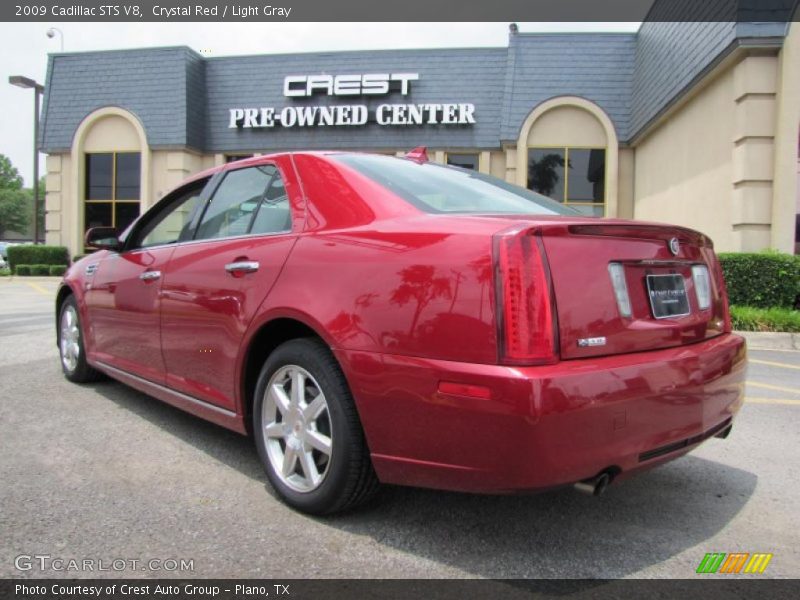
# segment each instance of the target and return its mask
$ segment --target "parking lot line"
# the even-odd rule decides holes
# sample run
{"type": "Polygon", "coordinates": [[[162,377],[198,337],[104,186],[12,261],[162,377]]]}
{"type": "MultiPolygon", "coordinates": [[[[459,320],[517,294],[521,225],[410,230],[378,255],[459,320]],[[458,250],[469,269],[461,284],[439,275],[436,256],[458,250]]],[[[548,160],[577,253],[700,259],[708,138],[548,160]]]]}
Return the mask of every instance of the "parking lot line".
{"type": "Polygon", "coordinates": [[[52,292],[43,287],[36,283],[32,282],[25,282],[26,284],[27,285],[36,291],[44,295],[48,296],[52,295],[52,292]]]}
{"type": "Polygon", "coordinates": [[[781,348],[774,348],[752,347],[748,346],[748,352],[766,352],[771,353],[775,352],[790,353],[800,353],[800,350],[795,349],[781,348]]]}
{"type": "Polygon", "coordinates": [[[760,364],[770,366],[776,366],[776,367],[800,370],[800,366],[783,363],[779,362],[769,361],[755,359],[749,358],[749,362],[753,364],[760,364]]]}
{"type": "Polygon", "coordinates": [[[751,381],[746,381],[746,385],[756,387],[772,390],[800,394],[800,389],[783,387],[774,385],[751,381]]]}
{"type": "Polygon", "coordinates": [[[755,397],[745,397],[745,403],[769,404],[774,404],[791,405],[800,406],[800,400],[784,399],[767,398],[755,397]]]}

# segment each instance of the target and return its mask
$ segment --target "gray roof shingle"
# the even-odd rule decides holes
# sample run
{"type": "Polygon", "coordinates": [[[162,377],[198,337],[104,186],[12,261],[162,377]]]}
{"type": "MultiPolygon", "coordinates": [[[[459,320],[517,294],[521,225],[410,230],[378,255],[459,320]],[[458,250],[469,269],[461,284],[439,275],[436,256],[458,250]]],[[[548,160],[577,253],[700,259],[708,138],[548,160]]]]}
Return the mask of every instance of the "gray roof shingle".
{"type": "MultiPolygon", "coordinates": [[[[191,128],[202,132],[193,102],[187,102],[187,65],[200,57],[187,47],[162,48],[50,55],[49,61],[40,141],[44,151],[51,152],[70,148],[73,136],[80,122],[91,112],[104,106],[118,106],[135,114],[143,124],[150,146],[194,146],[201,150],[197,131],[188,132],[190,121],[187,117],[187,109],[192,112],[191,128]]],[[[192,76],[193,85],[197,85],[197,77],[192,76]]]]}
{"type": "Polygon", "coordinates": [[[501,133],[502,141],[515,141],[525,118],[538,104],[553,97],[569,95],[585,98],[600,106],[609,116],[614,124],[619,138],[624,140],[627,135],[630,109],[629,100],[633,71],[636,34],[519,34],[510,38],[508,71],[506,82],[506,100],[501,133]]]}

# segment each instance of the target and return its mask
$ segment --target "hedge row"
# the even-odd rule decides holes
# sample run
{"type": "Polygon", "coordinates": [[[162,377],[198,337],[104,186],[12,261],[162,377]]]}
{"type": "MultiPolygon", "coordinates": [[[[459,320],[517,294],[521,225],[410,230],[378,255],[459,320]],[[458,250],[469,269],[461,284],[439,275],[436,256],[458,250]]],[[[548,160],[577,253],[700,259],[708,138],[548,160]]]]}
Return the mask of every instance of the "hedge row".
{"type": "Polygon", "coordinates": [[[730,304],[763,308],[794,308],[800,295],[800,256],[791,255],[774,252],[762,253],[723,253],[719,254],[728,293],[730,304]]]}
{"type": "Polygon", "coordinates": [[[67,269],[67,265],[58,265],[36,264],[31,265],[25,264],[17,264],[14,273],[19,276],[63,276],[67,269]]]}
{"type": "Polygon", "coordinates": [[[70,264],[68,248],[61,246],[32,245],[15,245],[7,248],[7,253],[9,265],[12,271],[16,272],[17,265],[64,265],[66,266],[70,264]]]}
{"type": "Polygon", "coordinates": [[[772,308],[766,309],[732,305],[730,309],[733,329],[741,331],[772,332],[800,332],[800,311],[780,308],[772,308]]]}

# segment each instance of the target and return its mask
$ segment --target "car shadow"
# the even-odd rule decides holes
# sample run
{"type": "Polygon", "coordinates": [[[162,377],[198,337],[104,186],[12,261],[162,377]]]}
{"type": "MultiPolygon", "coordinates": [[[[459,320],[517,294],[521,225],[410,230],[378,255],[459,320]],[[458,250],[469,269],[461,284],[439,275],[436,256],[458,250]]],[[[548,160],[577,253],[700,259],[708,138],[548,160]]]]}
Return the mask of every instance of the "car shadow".
{"type": "MultiPolygon", "coordinates": [[[[715,537],[746,504],[756,488],[758,477],[753,473],[691,455],[610,486],[602,497],[587,497],[567,488],[537,495],[485,496],[390,486],[385,486],[376,499],[354,511],[332,517],[308,519],[320,525],[371,538],[382,545],[461,570],[472,576],[495,578],[616,578],[630,576],[715,537]]],[[[96,392],[121,407],[136,414],[246,476],[263,483],[266,491],[274,497],[250,439],[192,416],[116,382],[103,382],[92,385],[96,392]]],[[[710,440],[723,453],[725,441],[710,440]]],[[[687,566],[686,577],[693,575],[694,566],[687,566]]],[[[699,552],[690,561],[699,562],[703,555],[699,552]]]]}
{"type": "Polygon", "coordinates": [[[253,480],[266,482],[266,477],[251,439],[183,411],[116,381],[108,379],[87,385],[102,397],[148,421],[253,480]]]}
{"type": "MultiPolygon", "coordinates": [[[[382,544],[432,560],[444,562],[472,574],[492,578],[561,578],[567,576],[586,578],[618,578],[632,575],[712,538],[725,527],[746,504],[756,488],[757,477],[752,473],[691,455],[610,486],[602,497],[583,496],[570,488],[535,495],[485,496],[396,487],[387,487],[377,501],[356,513],[326,520],[330,526],[371,537],[382,544]]],[[[685,575],[693,575],[693,566],[685,575]]]]}

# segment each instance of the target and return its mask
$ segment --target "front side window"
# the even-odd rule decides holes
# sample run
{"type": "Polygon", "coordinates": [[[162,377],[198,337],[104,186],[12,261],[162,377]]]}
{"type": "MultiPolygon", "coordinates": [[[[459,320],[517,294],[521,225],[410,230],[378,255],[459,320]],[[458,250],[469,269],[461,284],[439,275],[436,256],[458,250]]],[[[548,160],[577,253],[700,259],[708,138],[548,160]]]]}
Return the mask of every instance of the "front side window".
{"type": "Polygon", "coordinates": [[[202,192],[208,181],[208,178],[195,182],[175,193],[175,198],[147,222],[138,234],[138,242],[133,245],[136,247],[149,247],[170,244],[191,239],[191,227],[194,216],[199,208],[202,192]]]}
{"type": "Polygon", "coordinates": [[[605,176],[606,152],[604,148],[547,147],[549,148],[529,148],[528,153],[528,163],[527,186],[530,189],[571,207],[588,216],[605,216],[605,176]]]}
{"type": "Polygon", "coordinates": [[[84,229],[101,226],[113,227],[122,232],[140,215],[140,197],[141,157],[139,153],[129,152],[113,152],[109,153],[88,153],[85,157],[85,182],[84,229]]]}
{"type": "Polygon", "coordinates": [[[374,155],[342,154],[332,156],[338,161],[360,172],[425,212],[455,214],[531,214],[542,215],[555,214],[576,215],[575,211],[542,195],[479,172],[451,168],[429,162],[420,163],[411,160],[374,155]]]}
{"type": "Polygon", "coordinates": [[[203,216],[196,235],[195,239],[209,239],[231,237],[255,233],[276,233],[291,230],[291,217],[288,199],[278,170],[272,165],[262,165],[228,172],[216,191],[203,216]]]}

